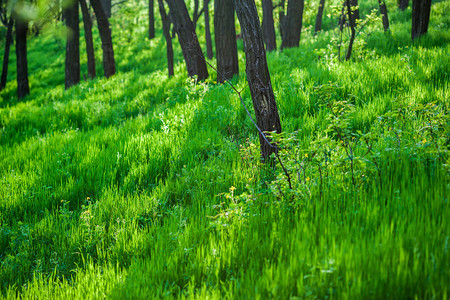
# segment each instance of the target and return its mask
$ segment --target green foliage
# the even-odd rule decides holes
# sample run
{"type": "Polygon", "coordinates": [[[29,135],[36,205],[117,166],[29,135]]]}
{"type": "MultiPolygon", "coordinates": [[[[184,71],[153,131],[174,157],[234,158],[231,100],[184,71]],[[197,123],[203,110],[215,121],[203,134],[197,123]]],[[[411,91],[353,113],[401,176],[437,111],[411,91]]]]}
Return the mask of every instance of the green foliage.
{"type": "MultiPolygon", "coordinates": [[[[147,41],[145,2],[122,3],[121,18],[111,18],[118,73],[108,80],[100,77],[64,91],[64,42],[59,24],[49,24],[40,36],[29,39],[31,95],[19,103],[15,96],[15,55],[11,55],[8,84],[0,95],[0,297],[43,298],[325,298],[378,299],[445,298],[449,296],[450,266],[449,152],[450,128],[448,91],[450,59],[448,1],[433,3],[429,35],[411,44],[409,33],[410,11],[396,12],[396,1],[387,1],[392,32],[388,37],[376,21],[361,38],[355,61],[339,63],[328,55],[336,19],[325,16],[324,31],[314,37],[308,28],[313,25],[315,8],[309,1],[300,48],[268,53],[268,62],[284,133],[273,137],[280,147],[279,154],[292,184],[279,164],[273,169],[260,165],[259,139],[236,94],[226,85],[187,79],[180,48],[175,42],[175,77],[167,78],[164,41],[157,21],[157,38],[147,41]]],[[[232,80],[249,108],[252,103],[244,75],[232,80]]],[[[376,1],[361,1],[361,15],[366,15],[378,5],[376,1]]],[[[101,74],[101,48],[96,46],[97,72],[101,74]]],[[[246,68],[240,41],[240,73],[246,68]]],[[[82,55],[82,73],[86,73],[86,57],[82,55]]],[[[99,46],[98,32],[94,30],[94,38],[99,46]]]]}

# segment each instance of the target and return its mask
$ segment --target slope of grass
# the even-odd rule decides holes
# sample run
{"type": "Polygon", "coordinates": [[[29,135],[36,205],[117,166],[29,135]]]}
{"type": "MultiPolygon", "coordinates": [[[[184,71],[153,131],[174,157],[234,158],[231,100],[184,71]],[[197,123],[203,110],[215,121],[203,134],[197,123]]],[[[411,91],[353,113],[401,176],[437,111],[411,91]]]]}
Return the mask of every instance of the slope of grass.
{"type": "MultiPolygon", "coordinates": [[[[64,91],[64,41],[57,37],[58,24],[29,41],[31,95],[20,101],[15,100],[15,55],[11,55],[9,83],[0,96],[0,298],[154,298],[167,296],[177,298],[327,298],[376,299],[447,298],[450,291],[450,257],[449,162],[450,117],[449,88],[450,72],[449,1],[434,2],[429,34],[415,43],[409,42],[410,12],[395,12],[395,1],[389,1],[392,32],[385,36],[379,23],[368,26],[350,62],[337,62],[331,39],[335,34],[328,19],[323,21],[328,30],[315,37],[310,34],[311,16],[306,19],[300,48],[268,53],[269,67],[285,136],[279,139],[281,156],[290,177],[291,189],[281,167],[271,171],[259,164],[258,137],[238,98],[229,86],[214,83],[214,75],[204,83],[187,78],[179,46],[175,46],[176,75],[169,79],[165,68],[165,42],[159,29],[155,40],[146,40],[145,3],[133,2],[124,4],[121,17],[112,21],[118,74],[108,80],[100,77],[64,91]]],[[[244,74],[245,62],[240,41],[240,76],[232,80],[250,108],[251,101],[244,74]]],[[[101,48],[96,47],[97,67],[101,75],[101,48]]],[[[376,1],[364,3],[362,11],[368,13],[376,1]]]]}

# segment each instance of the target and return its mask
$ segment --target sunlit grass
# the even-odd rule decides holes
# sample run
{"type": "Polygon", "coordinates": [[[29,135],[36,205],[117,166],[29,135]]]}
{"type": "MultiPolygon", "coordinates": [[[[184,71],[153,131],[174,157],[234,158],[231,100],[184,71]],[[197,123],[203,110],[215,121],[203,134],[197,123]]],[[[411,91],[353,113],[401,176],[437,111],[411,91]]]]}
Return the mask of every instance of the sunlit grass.
{"type": "MultiPolygon", "coordinates": [[[[15,56],[11,56],[9,81],[0,98],[0,296],[8,298],[157,298],[167,296],[178,298],[323,298],[380,299],[445,298],[449,295],[450,267],[449,244],[450,235],[448,134],[450,54],[447,9],[449,1],[434,2],[429,35],[414,43],[409,40],[410,8],[404,13],[395,11],[396,1],[389,1],[392,30],[389,36],[382,32],[381,23],[370,28],[370,35],[360,36],[367,44],[355,52],[352,62],[337,62],[327,45],[334,33],[330,30],[313,37],[308,28],[314,20],[313,9],[309,9],[300,48],[268,53],[269,67],[284,132],[296,132],[296,139],[282,155],[294,183],[294,190],[288,191],[284,172],[278,169],[275,173],[260,166],[256,131],[230,86],[214,84],[215,77],[202,83],[187,78],[179,45],[175,46],[175,77],[167,78],[164,42],[161,34],[151,42],[146,38],[145,3],[124,3],[123,16],[112,22],[118,74],[108,80],[103,78],[98,34],[95,30],[98,78],[64,91],[64,41],[50,30],[29,41],[31,95],[20,101],[16,101],[15,56]],[[329,112],[322,99],[329,94],[332,103],[346,100],[355,110],[345,118],[352,134],[358,131],[375,134],[369,167],[358,166],[360,185],[351,185],[347,158],[342,148],[334,149],[329,173],[323,182],[312,165],[303,165],[304,172],[296,170],[290,154],[298,152],[305,162],[314,156],[312,148],[330,126],[329,112]],[[430,134],[428,127],[442,120],[448,120],[442,125],[436,125],[430,134]]],[[[251,107],[250,91],[246,86],[244,54],[240,40],[240,76],[233,79],[247,106],[251,107]]],[[[362,3],[362,13],[368,13],[376,1],[362,3]]],[[[359,156],[366,152],[368,145],[360,144],[355,151],[359,156]]],[[[82,54],[82,74],[86,72],[86,57],[82,54]]],[[[326,18],[323,27],[331,29],[331,18],[326,18]]]]}

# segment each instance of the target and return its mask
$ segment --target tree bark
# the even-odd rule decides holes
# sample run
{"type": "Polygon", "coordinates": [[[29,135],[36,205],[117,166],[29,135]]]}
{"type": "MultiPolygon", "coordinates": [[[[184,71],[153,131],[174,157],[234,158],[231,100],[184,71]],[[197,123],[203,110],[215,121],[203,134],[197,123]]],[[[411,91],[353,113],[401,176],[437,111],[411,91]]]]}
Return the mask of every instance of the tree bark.
{"type": "Polygon", "coordinates": [[[149,0],[149,30],[148,34],[149,39],[151,39],[155,38],[155,31],[154,8],[154,0],[149,0]]]}
{"type": "Polygon", "coordinates": [[[398,0],[398,8],[402,11],[403,11],[407,8],[409,4],[409,0],[398,0]]]}
{"type": "Polygon", "coordinates": [[[66,7],[64,11],[66,27],[67,27],[66,57],[65,60],[65,89],[67,89],[74,85],[78,84],[80,80],[80,64],[79,41],[79,17],[78,2],[76,1],[70,4],[70,6],[66,7]]]}
{"type": "Polygon", "coordinates": [[[283,20],[282,29],[283,32],[282,39],[281,49],[292,47],[298,47],[299,45],[302,26],[302,21],[304,5],[304,0],[288,0],[287,13],[283,20]]]}
{"type": "Polygon", "coordinates": [[[426,33],[427,33],[429,22],[431,7],[431,0],[413,0],[412,11],[412,29],[411,36],[413,40],[417,38],[426,33]]]}
{"type": "Polygon", "coordinates": [[[347,9],[349,17],[349,24],[351,31],[351,35],[348,48],[347,51],[346,58],[344,59],[349,60],[351,56],[352,48],[355,39],[356,33],[356,29],[355,31],[356,26],[356,22],[355,18],[351,16],[352,10],[353,9],[351,3],[351,1],[346,1],[347,9]]]}
{"type": "Polygon", "coordinates": [[[233,3],[229,0],[214,0],[214,21],[215,41],[217,65],[217,81],[220,82],[231,79],[235,74],[239,74],[239,68],[236,37],[234,12],[233,3]]]}
{"type": "Polygon", "coordinates": [[[16,30],[16,45],[17,67],[17,87],[18,99],[21,99],[30,94],[29,86],[28,75],[27,50],[27,39],[28,25],[28,21],[21,16],[15,13],[15,21],[14,19],[16,30]]]}
{"type": "Polygon", "coordinates": [[[346,19],[347,1],[345,1],[343,6],[342,7],[340,16],[339,21],[339,34],[338,47],[337,45],[338,51],[338,61],[341,61],[341,57],[340,52],[341,54],[342,37],[344,26],[346,22],[346,19]]]}
{"type": "Polygon", "coordinates": [[[361,19],[360,18],[360,14],[359,9],[358,0],[350,0],[351,11],[351,15],[355,24],[357,24],[357,20],[361,19]]]}
{"type": "Polygon", "coordinates": [[[4,89],[6,85],[7,79],[8,67],[9,61],[10,47],[12,43],[12,30],[14,22],[13,18],[11,17],[10,17],[7,28],[6,39],[4,54],[3,63],[0,86],[0,91],[4,89]]]}
{"type": "Polygon", "coordinates": [[[163,0],[158,0],[159,8],[160,13],[162,22],[163,29],[163,33],[166,40],[167,47],[168,74],[170,78],[172,75],[173,77],[174,73],[173,52],[172,39],[171,40],[170,29],[170,21],[167,14],[166,13],[164,5],[163,0]]]}
{"type": "Polygon", "coordinates": [[[79,0],[81,8],[84,26],[85,37],[86,45],[87,60],[88,70],[88,78],[95,78],[96,74],[95,59],[93,42],[92,35],[92,23],[87,5],[85,0],[79,0]]]}
{"type": "Polygon", "coordinates": [[[111,16],[111,9],[112,7],[111,0],[100,0],[104,10],[107,18],[110,18],[111,16]]]}
{"type": "Polygon", "coordinates": [[[199,9],[199,0],[194,0],[194,5],[193,18],[192,20],[193,24],[195,30],[196,29],[196,25],[198,20],[200,16],[199,9]]]}
{"type": "Polygon", "coordinates": [[[385,0],[378,0],[380,9],[380,13],[382,16],[382,20],[384,31],[388,31],[389,29],[389,25],[388,14],[386,5],[385,0]]]}
{"type": "Polygon", "coordinates": [[[115,74],[116,70],[114,55],[111,33],[110,25],[106,14],[100,1],[101,0],[89,0],[92,6],[97,19],[98,27],[101,40],[102,44],[103,56],[103,63],[104,73],[107,78],[115,74]]]}
{"type": "MultiPolygon", "coordinates": [[[[258,16],[254,0],[232,0],[241,26],[243,38],[246,58],[246,67],[247,79],[249,86],[258,127],[264,132],[281,132],[281,126],[277,106],[271,84],[270,76],[267,64],[262,33],[258,16]]],[[[276,152],[276,148],[271,147],[265,140],[263,136],[259,133],[261,151],[264,162],[270,162],[269,158],[271,154],[276,152]]]]}
{"type": "Polygon", "coordinates": [[[325,4],[325,0],[320,0],[319,6],[318,8],[318,12],[316,16],[316,18],[314,34],[316,34],[320,31],[321,31],[323,15],[324,8],[325,4]]]}
{"type": "Polygon", "coordinates": [[[266,50],[270,52],[271,51],[276,50],[276,40],[274,24],[273,13],[273,4],[272,0],[262,0],[263,17],[262,26],[263,33],[266,46],[266,50]]]}
{"type": "Polygon", "coordinates": [[[187,69],[188,76],[192,77],[196,75],[200,81],[209,77],[205,59],[196,34],[195,29],[188,13],[187,8],[183,0],[167,0],[171,13],[176,24],[176,31],[180,45],[181,46],[187,69]]]}
{"type": "Polygon", "coordinates": [[[207,52],[207,58],[212,60],[213,56],[212,41],[210,28],[209,13],[209,8],[208,8],[210,0],[204,0],[204,6],[203,11],[204,9],[205,27],[205,36],[207,52]]]}

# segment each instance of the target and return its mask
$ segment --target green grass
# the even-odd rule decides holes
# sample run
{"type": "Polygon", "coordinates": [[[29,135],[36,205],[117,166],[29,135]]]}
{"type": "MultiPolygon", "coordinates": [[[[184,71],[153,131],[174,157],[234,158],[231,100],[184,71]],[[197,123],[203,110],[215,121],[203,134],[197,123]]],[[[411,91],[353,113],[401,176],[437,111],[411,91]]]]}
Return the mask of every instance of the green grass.
{"type": "MultiPolygon", "coordinates": [[[[279,165],[272,171],[260,165],[256,131],[231,87],[214,83],[215,75],[202,84],[187,77],[179,45],[175,42],[175,77],[167,78],[164,41],[158,21],[156,39],[146,40],[145,2],[125,3],[112,23],[118,74],[108,80],[101,76],[64,91],[64,40],[58,37],[59,25],[52,25],[41,35],[28,40],[31,95],[20,101],[16,100],[15,55],[11,55],[8,84],[0,94],[0,298],[157,298],[167,296],[175,298],[252,298],[447,299],[450,292],[450,257],[449,161],[450,120],[449,115],[450,49],[449,20],[450,1],[433,2],[429,34],[413,43],[409,40],[411,8],[404,12],[395,11],[396,1],[387,1],[392,33],[384,35],[381,22],[371,24],[360,37],[351,62],[338,62],[330,42],[335,34],[332,16],[324,18],[325,31],[314,38],[311,33],[316,6],[307,7],[300,48],[268,53],[268,63],[285,136],[280,154],[291,176],[292,190],[287,187],[286,177],[279,165]],[[343,108],[341,116],[333,120],[332,107],[343,108]],[[345,155],[350,146],[355,156],[345,155]],[[354,170],[349,169],[353,158],[354,170]]],[[[250,90],[246,87],[245,59],[240,41],[240,76],[232,80],[251,108],[250,90]]],[[[98,32],[94,31],[98,74],[102,74],[98,32]]],[[[362,2],[361,12],[366,15],[378,2],[362,2]]],[[[82,51],[82,74],[87,73],[82,51]]]]}

